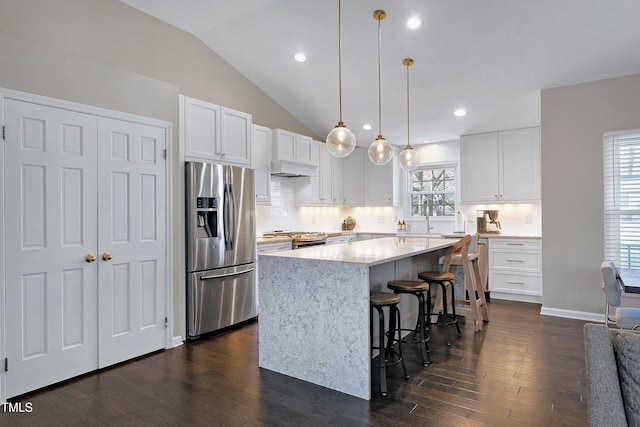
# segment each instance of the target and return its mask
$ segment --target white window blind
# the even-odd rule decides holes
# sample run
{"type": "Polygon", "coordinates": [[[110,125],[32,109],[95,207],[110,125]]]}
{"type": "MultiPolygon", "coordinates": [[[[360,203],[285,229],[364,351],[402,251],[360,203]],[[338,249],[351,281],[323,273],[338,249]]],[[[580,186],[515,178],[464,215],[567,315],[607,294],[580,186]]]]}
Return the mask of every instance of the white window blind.
{"type": "Polygon", "coordinates": [[[618,266],[624,268],[640,268],[640,130],[604,135],[604,208],[605,230],[605,259],[612,261],[618,266]]]}

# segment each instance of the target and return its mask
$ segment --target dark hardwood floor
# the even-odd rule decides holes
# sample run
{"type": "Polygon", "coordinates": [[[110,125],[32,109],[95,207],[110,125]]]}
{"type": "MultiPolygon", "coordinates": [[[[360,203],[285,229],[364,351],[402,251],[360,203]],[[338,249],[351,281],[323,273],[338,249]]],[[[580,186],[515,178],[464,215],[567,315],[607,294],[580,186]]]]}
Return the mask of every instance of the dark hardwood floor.
{"type": "Polygon", "coordinates": [[[258,368],[257,330],[259,323],[254,322],[191,342],[172,350],[160,352],[23,396],[12,402],[32,403],[31,413],[0,413],[0,426],[266,426],[417,426],[587,426],[587,408],[582,321],[540,316],[540,305],[493,300],[489,303],[490,321],[481,333],[474,333],[471,323],[461,324],[463,336],[454,340],[452,347],[445,347],[441,327],[433,327],[431,346],[432,366],[423,368],[417,346],[407,344],[404,348],[410,379],[404,382],[401,368],[398,364],[389,371],[389,394],[384,398],[377,392],[378,382],[374,380],[375,394],[370,402],[258,368]]]}

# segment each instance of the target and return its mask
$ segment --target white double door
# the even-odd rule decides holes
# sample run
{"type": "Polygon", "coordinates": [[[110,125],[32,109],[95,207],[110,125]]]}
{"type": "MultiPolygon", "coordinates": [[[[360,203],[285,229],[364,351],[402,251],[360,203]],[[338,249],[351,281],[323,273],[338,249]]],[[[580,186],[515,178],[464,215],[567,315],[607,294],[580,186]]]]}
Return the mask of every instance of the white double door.
{"type": "Polygon", "coordinates": [[[165,344],[167,308],[165,286],[166,239],[165,232],[165,128],[108,118],[16,100],[8,99],[4,102],[6,133],[5,152],[5,262],[6,270],[5,329],[8,369],[6,373],[7,397],[12,397],[69,378],[163,348],[165,344]]]}

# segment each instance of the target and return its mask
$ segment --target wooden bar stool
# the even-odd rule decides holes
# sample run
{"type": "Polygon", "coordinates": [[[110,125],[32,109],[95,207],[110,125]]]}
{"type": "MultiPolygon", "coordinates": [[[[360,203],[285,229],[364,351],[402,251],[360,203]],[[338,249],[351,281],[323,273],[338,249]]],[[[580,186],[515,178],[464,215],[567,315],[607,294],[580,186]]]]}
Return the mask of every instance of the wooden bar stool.
{"type": "MultiPolygon", "coordinates": [[[[465,298],[462,300],[454,300],[454,304],[460,304],[465,306],[461,308],[458,308],[458,312],[467,313],[474,322],[474,328],[476,332],[481,331],[483,327],[483,323],[489,321],[486,298],[479,265],[481,255],[479,245],[478,247],[479,233],[471,235],[471,239],[466,255],[463,247],[460,251],[452,254],[449,261],[449,265],[456,267],[455,273],[459,267],[463,269],[465,298]]],[[[447,262],[446,255],[441,258],[444,271],[444,266],[447,262]]]]}
{"type": "Polygon", "coordinates": [[[431,363],[428,356],[429,349],[428,342],[430,338],[426,334],[427,327],[426,320],[430,313],[430,299],[431,297],[429,284],[423,281],[405,280],[388,281],[387,287],[394,291],[395,295],[404,293],[413,295],[417,297],[419,304],[418,317],[416,327],[412,332],[420,334],[418,342],[421,350],[423,362],[423,366],[429,366],[431,363]],[[425,303],[427,303],[427,312],[425,315],[425,303]]]}
{"type": "Polygon", "coordinates": [[[405,380],[409,379],[406,369],[403,357],[401,344],[401,324],[400,313],[398,306],[400,299],[399,295],[386,292],[371,292],[370,297],[371,314],[370,319],[370,325],[372,350],[379,349],[379,360],[380,388],[382,396],[387,396],[386,366],[394,365],[401,362],[403,369],[405,380]],[[373,312],[374,308],[378,313],[379,331],[379,341],[378,346],[373,346],[373,312]],[[384,307],[389,307],[389,329],[387,333],[387,344],[385,347],[385,334],[384,307]],[[398,351],[396,352],[393,347],[396,342],[398,343],[398,351]]]}

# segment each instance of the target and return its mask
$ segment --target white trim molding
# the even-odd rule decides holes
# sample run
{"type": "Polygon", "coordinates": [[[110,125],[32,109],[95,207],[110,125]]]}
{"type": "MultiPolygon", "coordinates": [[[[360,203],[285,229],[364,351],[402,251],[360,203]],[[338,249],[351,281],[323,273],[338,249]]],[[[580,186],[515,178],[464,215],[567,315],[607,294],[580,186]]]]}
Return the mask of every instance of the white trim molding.
{"type": "Polygon", "coordinates": [[[542,306],[540,314],[545,315],[559,317],[582,320],[599,323],[604,323],[605,319],[603,313],[596,313],[586,312],[564,309],[546,307],[542,306]]]}

